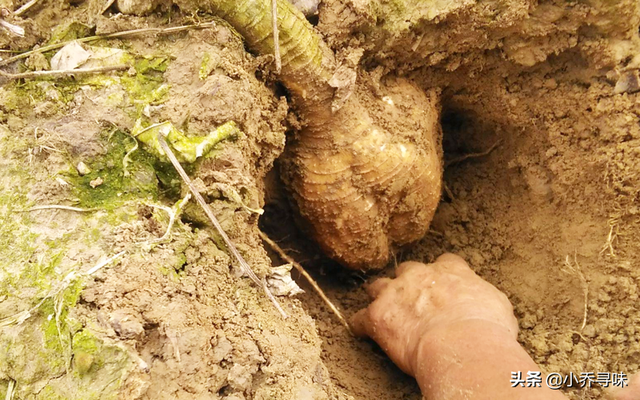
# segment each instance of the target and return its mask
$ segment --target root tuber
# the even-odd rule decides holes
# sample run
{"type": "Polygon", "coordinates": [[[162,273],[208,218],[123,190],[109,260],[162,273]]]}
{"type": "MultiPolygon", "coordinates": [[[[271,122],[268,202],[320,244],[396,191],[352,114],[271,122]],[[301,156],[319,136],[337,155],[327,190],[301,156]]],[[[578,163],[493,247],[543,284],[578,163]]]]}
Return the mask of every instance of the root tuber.
{"type": "MultiPolygon", "coordinates": [[[[327,254],[349,268],[366,270],[384,266],[395,248],[419,240],[426,232],[440,198],[442,168],[437,103],[434,95],[429,96],[406,80],[389,80],[382,89],[387,92],[383,99],[376,98],[359,85],[350,97],[340,99],[340,107],[336,107],[336,71],[344,71],[344,66],[338,67],[334,56],[302,14],[286,0],[277,0],[277,11],[282,63],[281,79],[290,92],[296,109],[306,124],[287,147],[282,174],[301,216],[313,237],[327,254]]],[[[199,0],[200,7],[212,11],[232,25],[245,39],[250,48],[264,54],[273,54],[274,45],[271,24],[271,0],[199,0]]]]}

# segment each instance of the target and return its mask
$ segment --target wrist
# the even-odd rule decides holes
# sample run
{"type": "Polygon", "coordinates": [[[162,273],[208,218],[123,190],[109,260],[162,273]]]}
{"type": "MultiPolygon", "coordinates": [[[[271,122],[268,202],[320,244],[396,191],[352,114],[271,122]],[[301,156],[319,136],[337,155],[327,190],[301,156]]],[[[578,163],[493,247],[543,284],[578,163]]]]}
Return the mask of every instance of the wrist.
{"type": "Polygon", "coordinates": [[[495,380],[500,375],[504,375],[505,383],[508,383],[510,369],[525,365],[531,368],[532,361],[516,340],[517,333],[498,323],[479,319],[472,319],[452,323],[431,330],[421,338],[415,354],[416,358],[412,364],[414,374],[424,394],[449,390],[465,390],[483,384],[483,380],[495,380]]]}

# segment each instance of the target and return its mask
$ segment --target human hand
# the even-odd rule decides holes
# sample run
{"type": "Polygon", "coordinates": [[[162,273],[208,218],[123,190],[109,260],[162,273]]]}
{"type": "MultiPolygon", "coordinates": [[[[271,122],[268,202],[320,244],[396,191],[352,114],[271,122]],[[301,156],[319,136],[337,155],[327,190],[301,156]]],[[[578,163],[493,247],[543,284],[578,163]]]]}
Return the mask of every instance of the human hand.
{"type": "Polygon", "coordinates": [[[614,400],[640,400],[640,372],[631,377],[628,385],[624,388],[615,388],[609,389],[606,393],[607,399],[614,400]]]}
{"type": "MultiPolygon", "coordinates": [[[[484,323],[499,327],[506,340],[516,340],[518,328],[511,304],[504,294],[474,273],[461,257],[451,254],[443,254],[432,265],[415,262],[405,262],[397,267],[395,279],[383,278],[377,280],[367,287],[368,294],[374,301],[366,308],[358,312],[352,319],[352,328],[357,335],[368,336],[377,342],[392,360],[406,373],[415,376],[420,342],[426,338],[450,327],[472,321],[484,323]]],[[[469,326],[478,327],[477,322],[469,326]]]]}

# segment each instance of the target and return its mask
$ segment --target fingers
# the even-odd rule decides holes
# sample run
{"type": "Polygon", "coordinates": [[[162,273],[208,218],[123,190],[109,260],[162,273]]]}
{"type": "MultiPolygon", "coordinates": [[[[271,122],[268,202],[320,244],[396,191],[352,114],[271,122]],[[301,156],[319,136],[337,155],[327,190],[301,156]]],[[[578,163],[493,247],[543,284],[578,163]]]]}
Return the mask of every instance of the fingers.
{"type": "Polygon", "coordinates": [[[458,274],[464,274],[469,273],[474,274],[474,272],[463,258],[457,255],[450,253],[445,253],[436,259],[433,264],[434,266],[438,266],[441,270],[458,274]]]}
{"type": "Polygon", "coordinates": [[[351,329],[353,333],[356,337],[364,337],[369,336],[372,328],[372,323],[370,319],[369,311],[368,307],[359,311],[351,317],[350,321],[351,329]]]}
{"type": "Polygon", "coordinates": [[[392,281],[392,279],[388,278],[380,278],[371,283],[372,284],[367,285],[365,289],[371,300],[374,300],[379,297],[380,293],[385,290],[392,281]]]}
{"type": "Polygon", "coordinates": [[[463,258],[451,253],[445,253],[437,258],[432,264],[427,264],[411,261],[400,264],[396,269],[396,276],[399,276],[413,269],[428,267],[432,265],[436,265],[442,268],[460,272],[470,270],[470,268],[463,258]]]}
{"type": "Polygon", "coordinates": [[[617,388],[612,388],[605,391],[606,398],[612,400],[640,400],[640,374],[635,374],[637,375],[631,377],[628,386],[621,389],[617,388]]]}
{"type": "Polygon", "coordinates": [[[444,253],[436,259],[434,263],[462,263],[466,264],[465,260],[461,257],[452,253],[444,253]]]}
{"type": "Polygon", "coordinates": [[[413,269],[419,268],[423,268],[427,265],[419,262],[407,261],[409,262],[404,262],[399,265],[396,269],[396,277],[398,277],[404,274],[413,269]]]}

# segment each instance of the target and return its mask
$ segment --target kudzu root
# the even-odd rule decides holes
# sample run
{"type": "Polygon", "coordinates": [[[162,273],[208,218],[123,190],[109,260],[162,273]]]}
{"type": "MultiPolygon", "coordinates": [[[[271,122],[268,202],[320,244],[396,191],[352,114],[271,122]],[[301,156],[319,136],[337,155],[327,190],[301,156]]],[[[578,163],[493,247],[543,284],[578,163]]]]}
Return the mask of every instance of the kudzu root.
{"type": "MultiPolygon", "coordinates": [[[[290,92],[295,107],[305,126],[288,145],[283,162],[282,176],[295,201],[295,205],[311,235],[328,255],[348,267],[363,270],[379,268],[387,264],[393,251],[399,247],[420,239],[427,231],[440,197],[442,169],[439,119],[435,95],[428,95],[405,79],[390,79],[382,83],[383,98],[376,98],[361,86],[337,108],[334,73],[339,70],[334,56],[302,14],[286,0],[278,0],[277,9],[282,65],[281,80],[290,92]]],[[[198,0],[200,8],[212,11],[232,25],[245,39],[250,48],[262,54],[272,54],[274,50],[271,14],[271,0],[198,0]]]]}

